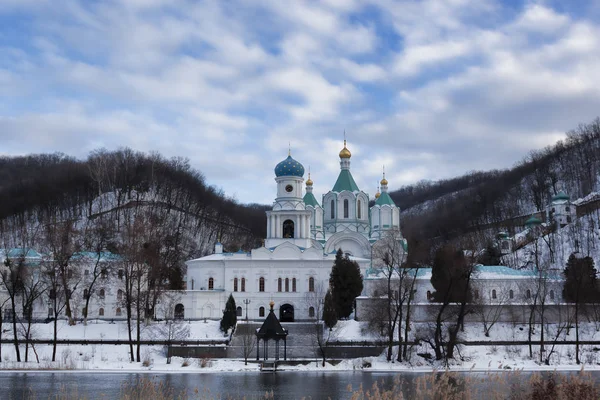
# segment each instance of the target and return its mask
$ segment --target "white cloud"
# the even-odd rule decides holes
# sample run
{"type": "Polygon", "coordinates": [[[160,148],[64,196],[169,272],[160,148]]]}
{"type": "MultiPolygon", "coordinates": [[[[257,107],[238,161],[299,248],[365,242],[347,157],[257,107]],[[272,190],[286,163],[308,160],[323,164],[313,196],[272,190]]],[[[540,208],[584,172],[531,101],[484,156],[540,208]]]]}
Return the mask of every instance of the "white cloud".
{"type": "Polygon", "coordinates": [[[494,0],[355,1],[342,0],[282,2],[278,1],[200,2],[184,0],[115,0],[109,3],[75,0],[37,3],[0,0],[0,15],[9,20],[12,12],[30,13],[31,25],[18,41],[3,31],[0,66],[0,152],[12,154],[58,150],[80,156],[99,146],[130,146],[143,151],[158,150],[167,156],[184,155],[214,183],[242,201],[271,202],[274,188],[272,169],[286,155],[289,142],[294,156],[312,169],[317,195],[332,186],[339,170],[338,154],[346,128],[355,179],[372,194],[384,163],[392,188],[419,180],[450,177],[470,170],[508,167],[531,149],[552,143],[565,131],[597,116],[600,105],[600,26],[589,14],[585,19],[553,9],[548,3],[527,3],[523,8],[509,10],[494,0]]]}

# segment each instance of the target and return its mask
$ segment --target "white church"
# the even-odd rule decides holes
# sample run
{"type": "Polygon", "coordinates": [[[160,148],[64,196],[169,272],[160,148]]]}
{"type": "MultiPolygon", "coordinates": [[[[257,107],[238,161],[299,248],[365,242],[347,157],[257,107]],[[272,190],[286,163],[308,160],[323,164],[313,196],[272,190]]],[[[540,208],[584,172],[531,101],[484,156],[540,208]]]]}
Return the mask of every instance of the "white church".
{"type": "Polygon", "coordinates": [[[400,211],[387,192],[388,184],[384,174],[381,184],[381,192],[376,192],[374,205],[369,208],[370,197],[358,187],[350,171],[351,155],[344,139],[344,146],[340,153],[340,173],[332,189],[324,195],[321,205],[312,193],[313,183],[310,177],[304,182],[305,167],[289,155],[286,159],[277,164],[274,171],[277,191],[272,210],[267,212],[267,236],[262,247],[254,249],[250,252],[224,253],[222,244],[216,243],[214,254],[187,261],[187,289],[176,312],[181,317],[195,319],[220,319],[227,299],[232,293],[236,301],[238,318],[258,319],[266,317],[271,299],[275,302],[280,320],[287,322],[315,319],[315,309],[306,301],[307,293],[325,291],[329,284],[329,277],[336,253],[340,249],[359,264],[363,277],[371,266],[372,247],[386,232],[396,231],[401,240],[400,229],[400,211]]]}

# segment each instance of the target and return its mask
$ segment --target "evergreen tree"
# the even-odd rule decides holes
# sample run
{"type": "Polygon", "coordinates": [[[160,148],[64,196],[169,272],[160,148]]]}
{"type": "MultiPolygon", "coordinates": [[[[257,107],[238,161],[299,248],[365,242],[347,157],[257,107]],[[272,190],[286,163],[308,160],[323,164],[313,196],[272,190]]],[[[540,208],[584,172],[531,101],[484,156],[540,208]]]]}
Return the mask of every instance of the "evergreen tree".
{"type": "Polygon", "coordinates": [[[469,280],[472,270],[472,266],[468,264],[463,252],[455,249],[450,246],[446,246],[438,250],[435,254],[432,268],[431,283],[435,290],[433,294],[433,300],[440,303],[447,302],[454,302],[459,303],[463,301],[470,301],[471,295],[469,284],[469,280]]]}
{"type": "Polygon", "coordinates": [[[485,251],[481,255],[478,260],[479,264],[491,266],[501,265],[501,259],[502,255],[499,246],[494,244],[493,242],[488,242],[485,251]]]}
{"type": "Polygon", "coordinates": [[[363,287],[362,277],[358,263],[351,261],[339,248],[331,271],[329,284],[333,301],[338,319],[348,318],[353,310],[354,300],[361,294],[363,287]]]}
{"type": "Polygon", "coordinates": [[[575,254],[571,254],[568,260],[567,265],[564,271],[565,278],[564,287],[564,296],[567,301],[574,303],[575,307],[576,354],[576,363],[580,364],[579,353],[579,316],[586,303],[594,302],[598,300],[597,278],[597,272],[595,268],[593,259],[589,257],[577,258],[575,254]]]}
{"type": "Polygon", "coordinates": [[[439,306],[437,311],[434,338],[434,349],[437,360],[453,358],[457,342],[458,332],[463,325],[465,316],[467,312],[467,305],[471,300],[471,291],[470,284],[474,270],[474,266],[466,260],[463,251],[447,245],[436,251],[432,267],[431,283],[434,288],[433,299],[439,306]],[[447,325],[448,335],[447,340],[443,336],[443,326],[447,325]],[[456,303],[457,307],[452,311],[449,307],[451,303],[456,303]],[[455,318],[454,323],[448,322],[455,318]],[[445,345],[446,351],[442,351],[445,345]]]}
{"type": "Polygon", "coordinates": [[[226,334],[230,328],[235,328],[237,321],[236,304],[232,294],[230,294],[229,298],[228,298],[221,322],[220,323],[220,329],[226,334]]]}
{"type": "Polygon", "coordinates": [[[327,290],[324,300],[323,313],[322,318],[325,325],[331,330],[337,323],[337,315],[335,306],[332,295],[330,290],[327,290]]]}

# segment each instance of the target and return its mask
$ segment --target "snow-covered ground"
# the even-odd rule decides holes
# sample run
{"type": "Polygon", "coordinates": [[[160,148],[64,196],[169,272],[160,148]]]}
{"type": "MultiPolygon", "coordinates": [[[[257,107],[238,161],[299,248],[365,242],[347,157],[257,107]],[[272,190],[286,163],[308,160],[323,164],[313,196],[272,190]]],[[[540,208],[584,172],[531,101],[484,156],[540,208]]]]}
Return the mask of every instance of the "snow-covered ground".
{"type": "MultiPolygon", "coordinates": [[[[65,320],[59,320],[58,325],[58,339],[65,340],[128,340],[128,330],[126,321],[119,321],[113,322],[94,320],[85,325],[79,323],[74,326],[69,326],[65,320]]],[[[176,323],[171,335],[171,339],[202,341],[218,341],[228,339],[219,329],[219,321],[184,321],[176,323]]],[[[167,324],[163,323],[152,323],[147,326],[142,324],[141,332],[142,340],[169,340],[167,324]]],[[[32,328],[32,339],[44,339],[49,340],[53,339],[53,323],[35,323],[32,328]]],[[[2,339],[12,339],[13,335],[11,323],[4,322],[2,328],[2,339]]]]}
{"type": "MultiPolygon", "coordinates": [[[[33,369],[40,370],[51,370],[56,369],[86,371],[171,372],[188,372],[259,371],[256,363],[245,364],[241,359],[185,359],[175,356],[168,365],[164,346],[143,346],[141,352],[142,362],[129,362],[129,346],[123,345],[58,345],[56,361],[51,363],[52,345],[36,345],[35,350],[41,362],[37,363],[35,353],[30,349],[28,362],[16,363],[13,344],[3,344],[0,369],[7,370],[33,369]]],[[[534,357],[530,360],[528,346],[460,346],[458,359],[449,366],[452,370],[494,371],[522,369],[527,370],[600,370],[600,351],[592,345],[581,345],[581,358],[583,365],[575,364],[575,346],[556,346],[549,367],[539,362],[539,346],[534,346],[534,357]]],[[[376,370],[385,371],[395,370],[426,371],[446,368],[443,364],[427,360],[417,354],[432,353],[428,345],[423,344],[412,350],[410,361],[401,363],[387,363],[384,352],[381,356],[343,360],[337,363],[327,363],[325,369],[333,371],[364,370],[372,371],[376,370]]],[[[79,325],[71,326],[61,323],[59,333],[60,339],[125,339],[127,335],[125,323],[91,323],[87,326],[79,325]]],[[[496,324],[492,330],[489,338],[483,337],[481,324],[466,325],[462,340],[527,340],[527,329],[526,325],[496,324]]],[[[189,340],[209,339],[214,340],[224,339],[218,328],[218,321],[189,322],[189,340]]],[[[374,340],[378,337],[363,333],[364,324],[356,321],[340,321],[336,339],[345,341],[374,340]]],[[[303,364],[283,367],[283,369],[300,371],[323,370],[320,361],[315,358],[307,358],[303,364]]],[[[581,329],[581,340],[600,340],[600,335],[593,324],[584,324],[581,329]]],[[[49,340],[52,336],[52,324],[37,324],[35,328],[35,338],[49,340]]],[[[148,327],[144,329],[146,339],[155,338],[150,334],[154,327],[148,327]]],[[[547,335],[546,351],[550,351],[552,337],[547,335]]],[[[564,339],[574,340],[574,330],[564,339]]],[[[24,346],[21,346],[21,356],[24,357],[24,346]]],[[[539,339],[538,331],[533,340],[539,339]]],[[[2,336],[7,339],[7,331],[2,336]]],[[[426,329],[422,326],[415,329],[426,329]]],[[[3,329],[9,328],[4,324],[3,329]]]]}

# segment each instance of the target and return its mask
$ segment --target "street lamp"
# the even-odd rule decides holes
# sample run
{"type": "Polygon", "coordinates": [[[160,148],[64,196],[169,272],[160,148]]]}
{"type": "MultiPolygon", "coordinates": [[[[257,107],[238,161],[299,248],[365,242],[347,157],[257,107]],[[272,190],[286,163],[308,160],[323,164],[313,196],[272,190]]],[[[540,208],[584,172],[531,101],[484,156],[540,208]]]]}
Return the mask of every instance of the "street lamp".
{"type": "Polygon", "coordinates": [[[246,321],[248,321],[248,306],[251,302],[251,300],[249,299],[244,299],[243,302],[246,306],[246,321]]]}

